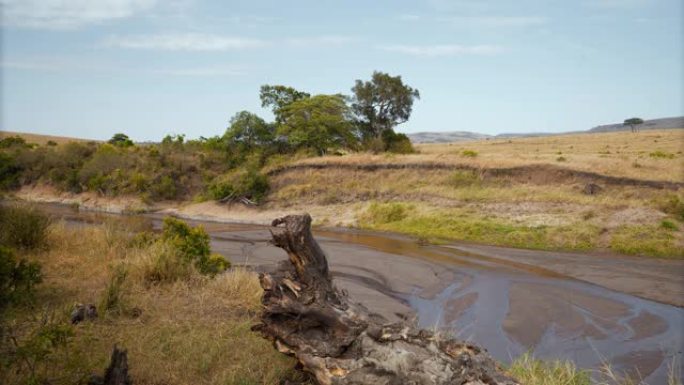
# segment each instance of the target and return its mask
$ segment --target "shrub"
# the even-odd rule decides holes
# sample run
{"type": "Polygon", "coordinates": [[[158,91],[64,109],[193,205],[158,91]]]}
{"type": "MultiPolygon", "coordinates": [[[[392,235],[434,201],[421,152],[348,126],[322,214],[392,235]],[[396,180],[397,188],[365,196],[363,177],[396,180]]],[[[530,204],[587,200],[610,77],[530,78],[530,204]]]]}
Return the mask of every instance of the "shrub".
{"type": "Polygon", "coordinates": [[[656,151],[649,153],[649,157],[653,158],[672,159],[675,157],[675,154],[664,152],[660,150],[656,150],[656,151]]]}
{"type": "Polygon", "coordinates": [[[110,312],[121,313],[123,309],[123,297],[124,293],[123,286],[127,276],[127,269],[122,265],[117,265],[112,271],[107,285],[100,301],[99,308],[104,312],[110,312]]]}
{"type": "Polygon", "coordinates": [[[144,281],[148,283],[174,282],[175,281],[189,278],[193,273],[193,267],[181,254],[179,250],[175,248],[170,244],[165,242],[157,242],[148,249],[150,257],[143,260],[142,273],[144,281]]]}
{"type": "Polygon", "coordinates": [[[474,158],[478,156],[478,152],[473,150],[466,149],[466,150],[461,151],[461,155],[464,157],[467,157],[474,158]]]}
{"type": "Polygon", "coordinates": [[[48,236],[49,228],[51,221],[50,217],[34,207],[17,205],[5,206],[0,206],[0,245],[26,250],[39,248],[45,246],[48,236]]]}
{"type": "Polygon", "coordinates": [[[126,135],[122,133],[117,133],[112,136],[112,138],[107,142],[110,144],[121,147],[129,147],[134,145],[134,144],[130,138],[126,135]]]}
{"type": "Polygon", "coordinates": [[[193,263],[200,273],[212,276],[225,270],[230,267],[230,262],[220,255],[216,254],[211,254],[210,247],[210,238],[202,226],[192,227],[182,221],[168,216],[164,221],[164,225],[162,235],[162,239],[170,244],[174,249],[178,251],[179,255],[184,261],[193,263]]]}
{"type": "Polygon", "coordinates": [[[405,154],[414,152],[412,145],[409,138],[404,134],[400,133],[396,133],[392,130],[385,130],[382,135],[382,140],[384,144],[384,151],[395,153],[405,154]]]}
{"type": "Polygon", "coordinates": [[[408,216],[408,212],[411,207],[401,203],[381,203],[373,202],[369,207],[367,213],[368,218],[372,223],[381,224],[400,221],[408,216]]]}
{"type": "Polygon", "coordinates": [[[26,142],[22,137],[18,136],[11,136],[0,139],[0,149],[8,148],[12,147],[19,146],[23,147],[28,146],[26,142]]]}
{"type": "Polygon", "coordinates": [[[556,158],[556,161],[559,162],[564,162],[568,160],[565,157],[561,156],[560,156],[556,158]]]}
{"type": "Polygon", "coordinates": [[[0,153],[0,191],[5,190],[13,189],[19,187],[19,178],[21,169],[16,163],[14,159],[9,155],[4,153],[0,153]]]}
{"type": "Polygon", "coordinates": [[[171,200],[177,198],[178,194],[178,190],[176,182],[171,176],[167,175],[163,175],[153,182],[149,188],[150,198],[155,201],[162,200],[171,200]]]}
{"type": "Polygon", "coordinates": [[[14,304],[29,301],[32,299],[34,287],[42,281],[41,267],[38,263],[21,260],[17,262],[11,249],[0,246],[0,310],[10,304],[14,304]]]}
{"type": "Polygon", "coordinates": [[[227,178],[213,182],[208,188],[208,192],[212,199],[218,200],[226,198],[240,198],[244,197],[256,202],[260,202],[264,198],[268,191],[269,187],[268,179],[265,175],[254,170],[245,170],[230,174],[227,178]]]}

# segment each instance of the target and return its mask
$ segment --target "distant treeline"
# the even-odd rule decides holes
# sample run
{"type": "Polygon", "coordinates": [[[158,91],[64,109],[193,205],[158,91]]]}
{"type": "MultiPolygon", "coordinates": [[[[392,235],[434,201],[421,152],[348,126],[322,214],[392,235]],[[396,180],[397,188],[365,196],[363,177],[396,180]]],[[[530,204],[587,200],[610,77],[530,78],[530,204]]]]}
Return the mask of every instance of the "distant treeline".
{"type": "Polygon", "coordinates": [[[159,144],[137,145],[124,133],[115,134],[107,143],[85,142],[71,142],[60,145],[50,141],[44,146],[28,143],[20,137],[8,137],[0,140],[0,190],[9,190],[39,182],[49,184],[62,191],[77,193],[89,191],[108,196],[139,194],[145,201],[203,199],[260,201],[268,191],[268,180],[261,171],[264,166],[280,163],[289,159],[357,151],[411,153],[413,149],[407,135],[395,133],[394,127],[409,120],[414,100],[419,99],[419,92],[403,83],[401,77],[375,71],[369,81],[357,80],[350,95],[314,95],[282,85],[263,85],[260,90],[262,106],[270,108],[276,119],[271,123],[249,111],[241,111],[232,116],[224,135],[185,141],[184,135],[167,135],[159,144]]]}

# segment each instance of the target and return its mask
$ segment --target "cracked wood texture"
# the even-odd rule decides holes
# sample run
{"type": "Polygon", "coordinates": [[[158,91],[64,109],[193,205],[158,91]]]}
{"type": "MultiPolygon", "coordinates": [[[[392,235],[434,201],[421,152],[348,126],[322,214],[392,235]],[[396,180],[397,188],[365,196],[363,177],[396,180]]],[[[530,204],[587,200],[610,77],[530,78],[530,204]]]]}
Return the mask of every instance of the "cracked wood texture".
{"type": "Polygon", "coordinates": [[[405,323],[390,323],[383,317],[370,311],[361,305],[350,302],[344,293],[333,286],[326,257],[311,233],[311,217],[306,214],[288,216],[274,220],[272,224],[273,244],[285,250],[289,260],[282,262],[273,274],[260,274],[260,282],[264,292],[262,300],[264,307],[259,323],[252,328],[271,341],[280,352],[296,357],[302,369],[312,375],[319,384],[327,385],[348,384],[459,384],[518,385],[517,381],[507,375],[483,348],[466,342],[443,338],[430,331],[422,330],[405,323]]]}

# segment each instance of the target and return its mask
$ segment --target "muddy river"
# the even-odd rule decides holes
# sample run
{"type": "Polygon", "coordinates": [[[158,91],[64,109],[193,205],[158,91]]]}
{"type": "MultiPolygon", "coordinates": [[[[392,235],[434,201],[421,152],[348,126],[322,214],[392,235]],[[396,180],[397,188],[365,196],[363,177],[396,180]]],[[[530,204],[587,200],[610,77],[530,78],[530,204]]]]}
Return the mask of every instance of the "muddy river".
{"type": "MultiPolygon", "coordinates": [[[[498,248],[490,250],[485,247],[422,246],[407,237],[338,229],[315,231],[315,236],[328,257],[335,282],[355,300],[392,320],[403,318],[413,319],[423,327],[440,329],[458,338],[473,341],[485,347],[497,359],[507,362],[528,350],[541,359],[570,359],[580,367],[596,369],[608,362],[614,370],[628,373],[652,385],[665,384],[671,367],[682,374],[682,352],[684,344],[684,309],[680,307],[684,290],[682,262],[527,251],[498,248]],[[573,274],[574,265],[583,265],[581,273],[573,274]]],[[[235,264],[243,264],[259,270],[270,270],[287,255],[268,243],[270,235],[267,227],[262,226],[201,221],[190,221],[202,224],[212,236],[212,250],[225,255],[235,264]]],[[[88,212],[77,212],[65,206],[49,205],[45,209],[71,223],[98,221],[107,215],[88,212]]],[[[156,214],[143,215],[159,228],[162,216],[156,214]]]]}

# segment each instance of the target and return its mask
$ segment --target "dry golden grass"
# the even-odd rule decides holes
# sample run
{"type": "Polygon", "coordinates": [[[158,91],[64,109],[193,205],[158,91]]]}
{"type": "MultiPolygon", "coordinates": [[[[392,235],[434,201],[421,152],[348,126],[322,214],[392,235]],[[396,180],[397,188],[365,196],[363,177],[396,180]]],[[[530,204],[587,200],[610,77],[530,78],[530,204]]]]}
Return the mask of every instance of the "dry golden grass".
{"type": "Polygon", "coordinates": [[[0,131],[0,139],[7,137],[14,136],[19,136],[23,138],[26,142],[31,143],[35,143],[41,145],[45,145],[50,141],[54,142],[58,144],[62,144],[67,143],[73,141],[77,142],[81,142],[98,141],[96,140],[85,139],[79,138],[67,137],[48,135],[25,133],[6,131],[0,131]]]}
{"type": "MultiPolygon", "coordinates": [[[[169,283],[151,285],[143,280],[145,261],[154,257],[155,248],[130,246],[130,235],[123,228],[134,228],[135,224],[109,224],[74,228],[59,223],[52,228],[50,249],[27,256],[42,263],[45,280],[39,287],[35,308],[14,312],[9,321],[26,334],[18,339],[24,339],[45,312],[53,314],[56,319],[65,322],[74,303],[101,303],[113,274],[123,269],[127,272],[121,289],[112,294],[118,306],[109,311],[99,308],[99,318],[93,322],[85,322],[73,327],[74,336],[68,348],[55,354],[49,368],[45,371],[53,384],[76,383],[94,372],[102,372],[107,365],[112,347],[116,344],[128,350],[131,374],[135,384],[277,384],[284,378],[293,376],[293,362],[275,350],[270,343],[250,331],[260,309],[261,290],[255,273],[239,267],[211,279],[194,271],[184,279],[169,283]]],[[[20,382],[21,378],[10,376],[9,383],[20,382]]]]}
{"type": "Polygon", "coordinates": [[[506,168],[518,166],[548,164],[576,170],[593,172],[618,177],[625,177],[648,180],[684,181],[684,130],[678,129],[645,131],[635,134],[628,132],[564,135],[541,137],[470,141],[445,144],[421,144],[416,146],[418,154],[403,155],[385,154],[381,155],[357,154],[304,159],[296,162],[300,164],[364,164],[391,163],[395,164],[418,163],[438,163],[452,165],[466,165],[485,168],[506,168]],[[477,155],[473,157],[463,155],[464,150],[476,151],[477,155]],[[667,157],[650,156],[659,151],[667,157]]]}
{"type": "Polygon", "coordinates": [[[462,240],[528,248],[584,250],[608,250],[619,253],[681,258],[684,247],[684,189],[652,188],[628,181],[622,185],[609,183],[597,176],[595,181],[605,190],[597,195],[586,195],[583,191],[585,184],[595,178],[572,174],[555,172],[555,167],[586,171],[611,177],[682,182],[684,177],[684,159],[681,151],[684,140],[684,130],[661,130],[632,134],[628,132],[600,134],[565,135],[560,136],[419,146],[420,154],[404,155],[382,155],[356,154],[297,160],[289,165],[323,165],[327,167],[284,168],[270,176],[271,190],[265,209],[275,211],[291,207],[318,213],[317,224],[359,226],[372,229],[402,232],[428,239],[462,240]],[[368,211],[374,202],[398,202],[414,207],[407,219],[386,223],[368,219],[368,211]],[[362,169],[355,166],[382,165],[394,166],[400,164],[436,164],[472,166],[473,170],[427,167],[362,169]],[[498,175],[490,169],[538,165],[513,175],[498,175]],[[478,153],[475,157],[462,155],[465,149],[478,153]],[[561,156],[566,159],[562,163],[556,160],[561,156]]]}

